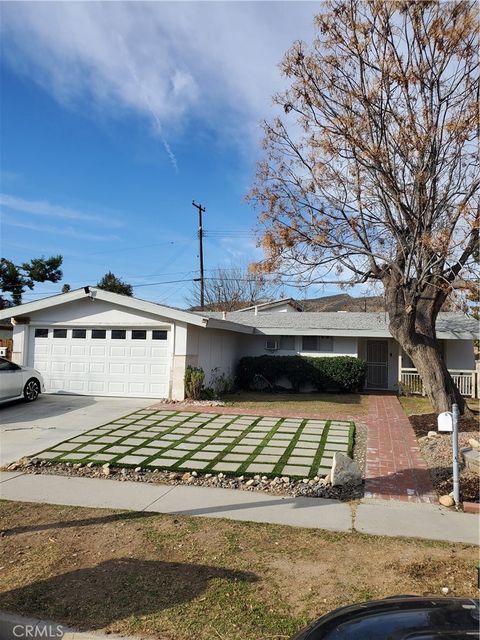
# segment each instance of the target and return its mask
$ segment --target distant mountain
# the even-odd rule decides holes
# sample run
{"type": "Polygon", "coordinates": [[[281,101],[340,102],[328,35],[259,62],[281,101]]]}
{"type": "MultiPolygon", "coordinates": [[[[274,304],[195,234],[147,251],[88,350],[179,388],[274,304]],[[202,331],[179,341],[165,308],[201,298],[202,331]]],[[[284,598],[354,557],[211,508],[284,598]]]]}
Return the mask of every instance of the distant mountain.
{"type": "Polygon", "coordinates": [[[375,296],[353,297],[346,293],[316,298],[310,298],[298,301],[302,306],[304,311],[315,312],[335,312],[339,311],[372,312],[380,312],[385,310],[385,302],[383,296],[375,296]]]}

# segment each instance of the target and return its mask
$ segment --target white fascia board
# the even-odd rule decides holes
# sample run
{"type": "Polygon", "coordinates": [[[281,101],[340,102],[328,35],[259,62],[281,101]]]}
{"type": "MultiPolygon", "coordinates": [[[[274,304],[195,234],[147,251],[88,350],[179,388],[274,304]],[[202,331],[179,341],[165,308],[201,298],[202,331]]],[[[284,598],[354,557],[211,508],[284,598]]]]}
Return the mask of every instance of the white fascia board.
{"type": "Polygon", "coordinates": [[[276,335],[317,335],[324,336],[347,337],[361,337],[390,338],[392,337],[388,330],[350,330],[318,329],[309,328],[299,329],[283,328],[279,327],[277,328],[256,328],[255,333],[259,335],[276,335]]]}
{"type": "Polygon", "coordinates": [[[86,296],[84,289],[83,288],[63,294],[60,294],[9,308],[4,309],[0,311],[0,319],[7,319],[19,316],[27,316],[32,313],[51,307],[70,302],[80,299],[86,296]]]}
{"type": "Polygon", "coordinates": [[[251,334],[255,333],[255,329],[251,326],[237,323],[226,320],[210,318],[208,320],[207,328],[218,329],[230,331],[247,334],[251,334]]]}
{"type": "Polygon", "coordinates": [[[479,335],[472,332],[466,331],[459,331],[455,332],[451,331],[445,331],[437,333],[437,339],[462,340],[479,340],[479,335]]]}
{"type": "Polygon", "coordinates": [[[90,290],[92,294],[93,298],[97,298],[115,304],[157,315],[171,319],[199,326],[207,326],[208,319],[197,314],[172,308],[170,307],[132,297],[121,295],[91,287],[90,290]]]}
{"type": "Polygon", "coordinates": [[[20,316],[27,316],[40,310],[65,304],[88,297],[105,301],[114,304],[183,322],[199,326],[207,326],[208,319],[199,315],[131,297],[118,294],[106,291],[93,287],[89,287],[87,294],[83,288],[63,294],[53,296],[0,311],[0,319],[14,318],[20,316]]]}

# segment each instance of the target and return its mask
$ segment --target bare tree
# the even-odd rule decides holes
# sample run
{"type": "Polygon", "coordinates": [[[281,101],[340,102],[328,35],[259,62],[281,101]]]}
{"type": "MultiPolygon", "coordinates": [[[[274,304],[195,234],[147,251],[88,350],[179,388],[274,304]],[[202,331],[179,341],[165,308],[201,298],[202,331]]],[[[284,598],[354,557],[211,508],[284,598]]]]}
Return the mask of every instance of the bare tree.
{"type": "Polygon", "coordinates": [[[464,411],[464,403],[450,377],[439,350],[435,330],[436,317],[455,281],[471,262],[479,234],[478,111],[478,17],[475,1],[442,2],[433,0],[333,0],[324,4],[324,10],[315,19],[318,34],[311,47],[297,41],[283,59],[282,70],[291,83],[285,93],[275,97],[286,115],[265,126],[265,160],[260,165],[251,197],[260,210],[260,220],[265,226],[263,241],[266,257],[259,270],[273,271],[283,265],[324,277],[332,268],[354,282],[380,281],[384,288],[391,332],[416,365],[435,410],[447,410],[455,400],[464,411]]]}
{"type": "MultiPolygon", "coordinates": [[[[219,267],[206,277],[204,290],[205,300],[205,308],[212,311],[232,311],[264,301],[274,295],[275,289],[270,283],[267,277],[259,273],[249,273],[247,268],[238,266],[231,268],[225,268],[219,267]]],[[[188,303],[193,308],[198,308],[200,293],[200,284],[195,281],[188,303]]]]}

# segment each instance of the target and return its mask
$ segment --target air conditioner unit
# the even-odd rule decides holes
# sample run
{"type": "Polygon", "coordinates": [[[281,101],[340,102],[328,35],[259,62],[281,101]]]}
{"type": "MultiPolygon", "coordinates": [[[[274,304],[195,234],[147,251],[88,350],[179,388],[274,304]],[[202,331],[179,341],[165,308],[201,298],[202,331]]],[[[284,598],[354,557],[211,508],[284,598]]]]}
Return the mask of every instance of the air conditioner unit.
{"type": "Polygon", "coordinates": [[[278,341],[274,339],[267,339],[265,345],[266,350],[272,351],[273,350],[278,350],[278,341]]]}
{"type": "Polygon", "coordinates": [[[0,357],[6,357],[7,355],[7,347],[0,347],[0,357]]]}

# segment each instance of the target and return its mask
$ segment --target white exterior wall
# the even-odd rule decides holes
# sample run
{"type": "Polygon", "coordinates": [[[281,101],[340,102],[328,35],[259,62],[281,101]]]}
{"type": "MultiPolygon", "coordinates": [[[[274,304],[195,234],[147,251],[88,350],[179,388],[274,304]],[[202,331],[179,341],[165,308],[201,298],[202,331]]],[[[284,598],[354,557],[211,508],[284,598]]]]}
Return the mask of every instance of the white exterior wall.
{"type": "Polygon", "coordinates": [[[448,369],[471,371],[475,370],[474,343],[472,340],[445,340],[444,343],[445,351],[444,349],[445,361],[448,369]]]}
{"type": "Polygon", "coordinates": [[[316,357],[324,357],[344,355],[357,357],[357,347],[358,339],[355,337],[333,337],[333,351],[323,352],[318,351],[312,352],[307,352],[302,350],[302,336],[294,336],[295,340],[295,350],[283,350],[279,349],[274,351],[268,350],[265,347],[267,339],[275,339],[279,340],[279,336],[249,335],[243,335],[241,339],[241,344],[242,356],[279,355],[283,356],[292,355],[302,355],[316,357]]]}
{"type": "Polygon", "coordinates": [[[234,378],[236,364],[239,358],[246,354],[240,352],[240,339],[241,335],[233,332],[214,329],[203,329],[199,327],[189,326],[187,345],[187,364],[201,367],[205,373],[205,385],[210,386],[214,377],[223,374],[229,378],[234,378]]]}

